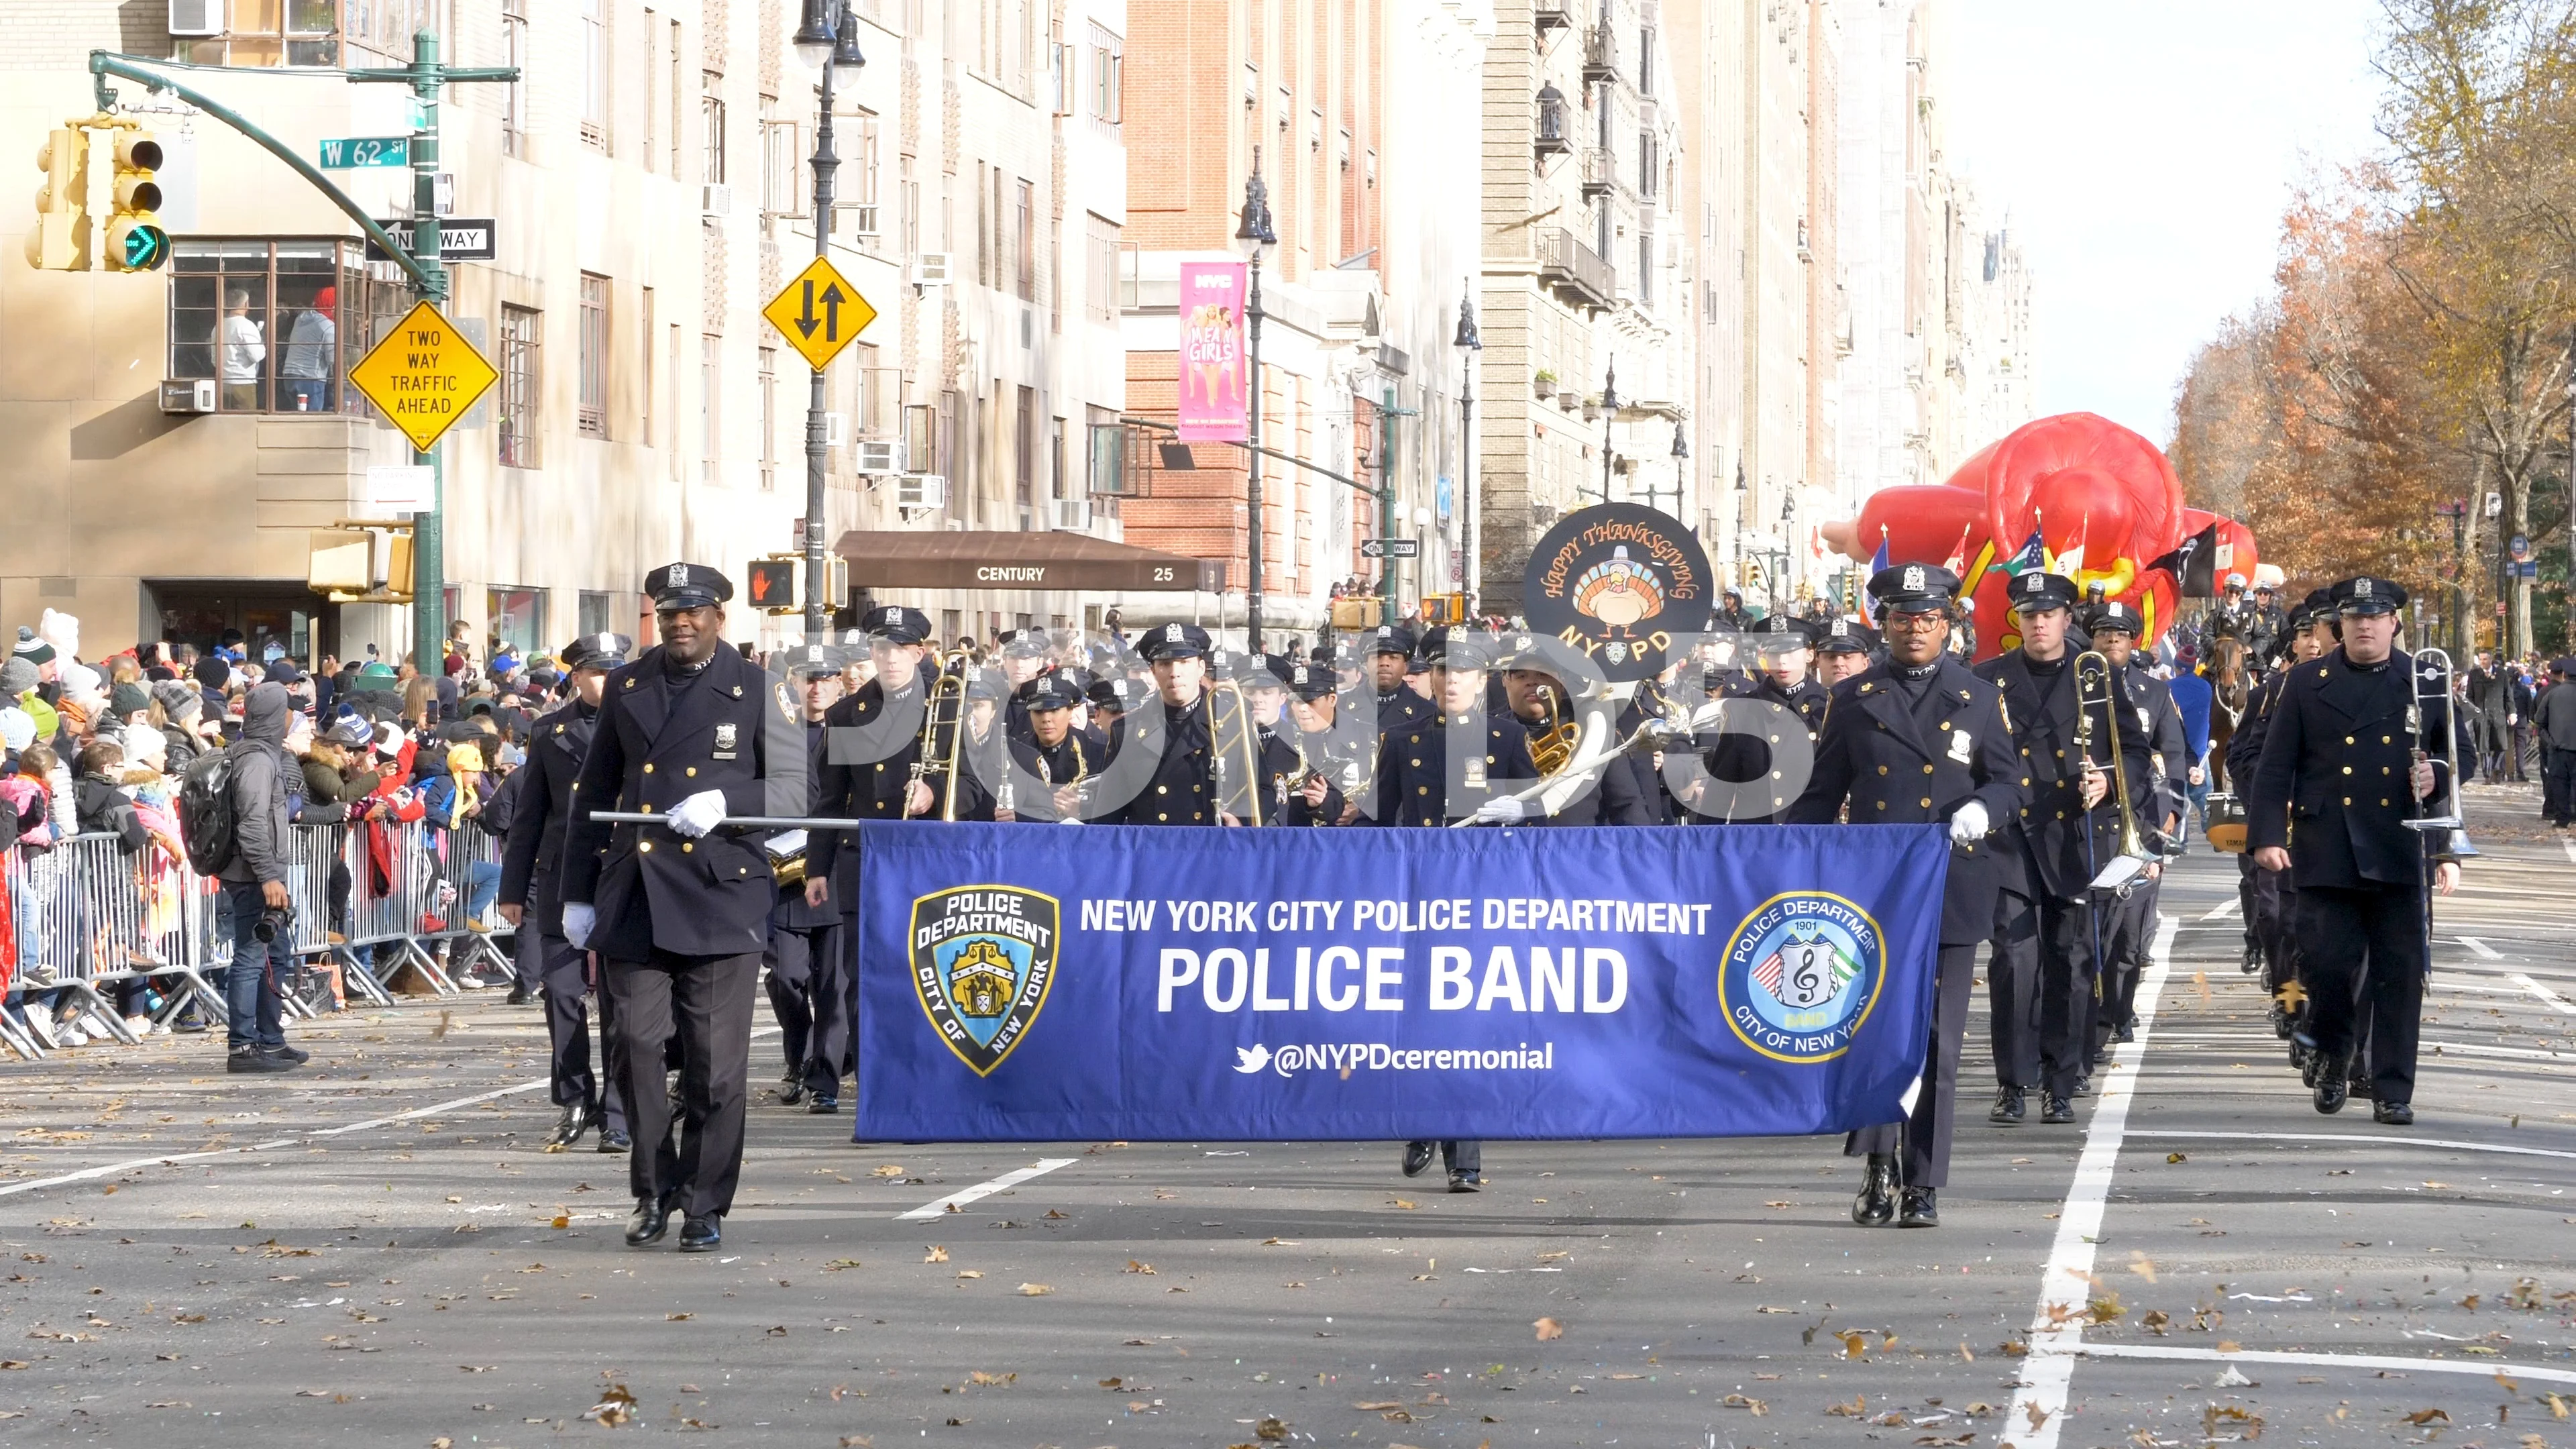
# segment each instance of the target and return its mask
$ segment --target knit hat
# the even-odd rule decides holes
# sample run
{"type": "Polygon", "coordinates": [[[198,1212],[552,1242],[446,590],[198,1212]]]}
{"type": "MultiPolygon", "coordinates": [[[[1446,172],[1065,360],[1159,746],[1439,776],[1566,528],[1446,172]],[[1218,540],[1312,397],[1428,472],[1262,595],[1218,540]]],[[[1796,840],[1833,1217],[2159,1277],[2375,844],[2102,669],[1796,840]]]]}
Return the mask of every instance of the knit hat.
{"type": "Polygon", "coordinates": [[[229,684],[231,677],[231,665],[224,659],[214,654],[197,660],[192,672],[198,683],[207,688],[221,690],[229,684]]]}
{"type": "Polygon", "coordinates": [[[375,752],[390,759],[400,754],[404,736],[402,726],[386,720],[375,727],[374,746],[375,752]]]}
{"type": "Polygon", "coordinates": [[[350,747],[363,747],[372,743],[374,732],[368,721],[353,710],[343,708],[323,737],[335,744],[350,747]]]}
{"type": "Polygon", "coordinates": [[[98,694],[102,691],[103,680],[97,670],[84,664],[74,663],[62,667],[60,674],[66,695],[90,696],[98,694]]]}
{"type": "Polygon", "coordinates": [[[22,751],[35,740],[36,734],[34,721],[26,711],[13,707],[0,707],[0,740],[10,752],[22,751]]]}
{"type": "Polygon", "coordinates": [[[194,686],[174,679],[157,683],[150,687],[150,697],[161,705],[165,715],[175,721],[192,711],[202,711],[202,699],[194,686]]]}
{"type": "Polygon", "coordinates": [[[149,764],[158,771],[167,761],[167,737],[159,730],[143,724],[126,727],[122,737],[126,761],[149,764]]]}
{"type": "Polygon", "coordinates": [[[16,640],[12,653],[13,658],[23,660],[31,665],[40,665],[56,658],[56,652],[52,646],[38,637],[34,629],[23,625],[18,628],[16,640]]]}
{"type": "Polygon", "coordinates": [[[0,663],[0,696],[13,699],[35,688],[39,682],[39,671],[36,663],[21,655],[13,654],[0,663]]]}
{"type": "Polygon", "coordinates": [[[141,684],[133,682],[117,684],[111,694],[110,712],[120,718],[149,708],[151,696],[141,684]]]}

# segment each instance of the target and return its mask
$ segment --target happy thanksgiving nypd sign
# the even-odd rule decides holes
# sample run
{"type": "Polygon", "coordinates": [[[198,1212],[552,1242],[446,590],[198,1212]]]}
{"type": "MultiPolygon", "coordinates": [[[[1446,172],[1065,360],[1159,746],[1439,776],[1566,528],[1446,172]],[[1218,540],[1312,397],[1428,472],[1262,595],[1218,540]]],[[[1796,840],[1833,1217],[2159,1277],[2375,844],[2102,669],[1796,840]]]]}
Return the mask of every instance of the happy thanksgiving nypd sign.
{"type": "Polygon", "coordinates": [[[1939,826],[1741,827],[1725,830],[1160,830],[1132,827],[871,823],[861,833],[858,1140],[1249,1140],[1796,1135],[1898,1120],[1927,1043],[1947,842],[1939,826]]]}

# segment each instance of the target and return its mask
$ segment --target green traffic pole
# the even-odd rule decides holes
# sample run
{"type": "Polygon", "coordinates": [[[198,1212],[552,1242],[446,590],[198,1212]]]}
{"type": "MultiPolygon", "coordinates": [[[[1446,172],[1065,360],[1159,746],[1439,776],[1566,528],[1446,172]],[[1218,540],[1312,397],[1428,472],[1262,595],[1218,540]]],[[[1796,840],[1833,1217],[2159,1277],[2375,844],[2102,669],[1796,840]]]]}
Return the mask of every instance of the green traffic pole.
{"type": "MultiPolygon", "coordinates": [[[[416,32],[411,84],[420,115],[409,144],[413,187],[411,254],[418,265],[415,291],[423,300],[444,304],[448,291],[436,197],[436,176],[439,157],[439,100],[441,84],[437,36],[426,28],[416,32]]],[[[436,679],[441,669],[444,634],[443,446],[415,453],[415,462],[427,464],[433,475],[429,510],[415,515],[414,644],[415,666],[424,677],[436,679]]]]}
{"type": "Polygon", "coordinates": [[[1394,479],[1396,396],[1390,381],[1383,386],[1381,413],[1381,484],[1379,495],[1381,509],[1380,534],[1382,553],[1380,560],[1382,608],[1381,622],[1391,624],[1397,619],[1397,593],[1392,549],[1396,533],[1396,491],[1394,479]]]}

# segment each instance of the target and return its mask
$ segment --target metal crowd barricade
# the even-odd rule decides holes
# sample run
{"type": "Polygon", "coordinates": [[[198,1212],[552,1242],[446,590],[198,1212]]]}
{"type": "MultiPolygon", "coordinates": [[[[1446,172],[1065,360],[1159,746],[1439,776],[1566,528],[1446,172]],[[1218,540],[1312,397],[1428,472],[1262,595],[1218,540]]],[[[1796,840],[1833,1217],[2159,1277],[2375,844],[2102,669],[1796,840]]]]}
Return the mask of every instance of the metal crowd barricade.
{"type": "Polygon", "coordinates": [[[393,977],[407,964],[439,995],[456,995],[461,990],[434,953],[422,947],[419,940],[428,936],[436,875],[428,855],[430,830],[422,823],[379,822],[349,826],[345,831],[344,860],[351,876],[351,891],[341,940],[329,945],[350,979],[365,978],[360,989],[389,1000],[393,977]],[[381,867],[377,858],[379,843],[385,847],[381,867]]]}
{"type": "Polygon", "coordinates": [[[120,1011],[99,992],[100,984],[175,972],[204,985],[185,962],[185,896],[188,886],[184,867],[155,866],[160,858],[151,846],[129,855],[114,834],[77,835],[33,856],[20,850],[10,872],[12,894],[24,893],[18,921],[21,961],[16,985],[26,990],[66,990],[83,1001],[83,1014],[128,1044],[140,1040],[120,1011]]]}

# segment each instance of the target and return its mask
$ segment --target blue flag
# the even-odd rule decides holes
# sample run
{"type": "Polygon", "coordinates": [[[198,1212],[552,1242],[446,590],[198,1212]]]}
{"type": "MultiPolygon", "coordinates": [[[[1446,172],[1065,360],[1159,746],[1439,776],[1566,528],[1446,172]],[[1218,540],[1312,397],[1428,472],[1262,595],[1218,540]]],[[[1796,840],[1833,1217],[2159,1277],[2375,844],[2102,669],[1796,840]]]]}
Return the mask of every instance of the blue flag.
{"type": "Polygon", "coordinates": [[[1895,1121],[1922,1068],[1930,1021],[1947,840],[1939,826],[1739,827],[1727,830],[1154,829],[888,822],[861,829],[857,1140],[1258,1140],[1803,1135],[1895,1121]]]}

